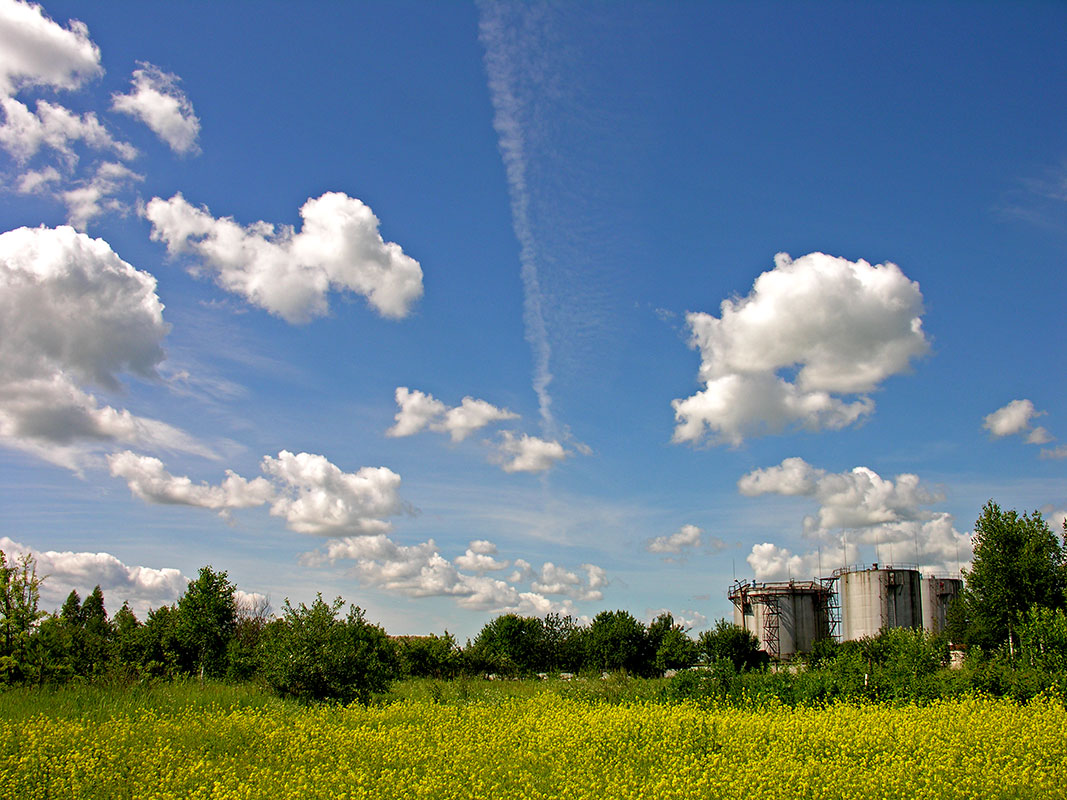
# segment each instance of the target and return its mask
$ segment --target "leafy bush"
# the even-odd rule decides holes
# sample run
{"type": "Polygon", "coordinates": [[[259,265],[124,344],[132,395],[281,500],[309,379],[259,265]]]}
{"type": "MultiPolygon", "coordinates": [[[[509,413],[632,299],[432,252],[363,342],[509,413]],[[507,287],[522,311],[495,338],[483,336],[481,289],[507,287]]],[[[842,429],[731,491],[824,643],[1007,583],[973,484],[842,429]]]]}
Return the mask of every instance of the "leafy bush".
{"type": "Polygon", "coordinates": [[[383,629],[366,621],[362,610],[353,605],[345,619],[338,619],[337,614],[344,604],[340,596],[328,605],[319,594],[313,605],[293,607],[287,599],[283,608],[283,618],[273,622],[265,628],[259,644],[261,674],[271,688],[281,696],[310,701],[368,702],[372,694],[384,692],[398,671],[395,648],[383,629]]]}

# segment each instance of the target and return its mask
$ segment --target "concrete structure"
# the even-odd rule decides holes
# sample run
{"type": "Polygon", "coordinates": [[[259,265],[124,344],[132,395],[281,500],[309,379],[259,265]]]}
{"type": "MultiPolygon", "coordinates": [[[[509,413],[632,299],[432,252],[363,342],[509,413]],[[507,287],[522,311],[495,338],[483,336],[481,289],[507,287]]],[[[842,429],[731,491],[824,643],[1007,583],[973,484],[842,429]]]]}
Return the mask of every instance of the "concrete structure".
{"type": "Polygon", "coordinates": [[[836,572],[840,605],[841,639],[848,640],[877,636],[882,629],[897,627],[920,628],[923,624],[920,572],[916,568],[887,566],[880,568],[875,564],[870,567],[852,567],[836,572]]]}
{"type": "Polygon", "coordinates": [[[799,653],[809,652],[814,642],[830,635],[830,628],[828,608],[831,601],[831,592],[819,582],[788,581],[775,583],[736,583],[728,595],[734,605],[734,623],[757,636],[761,646],[772,658],[787,659],[799,653]]]}
{"type": "Polygon", "coordinates": [[[934,634],[942,632],[947,624],[947,610],[951,603],[962,592],[963,582],[957,578],[940,578],[931,576],[922,579],[921,590],[922,625],[924,630],[934,634]]]}

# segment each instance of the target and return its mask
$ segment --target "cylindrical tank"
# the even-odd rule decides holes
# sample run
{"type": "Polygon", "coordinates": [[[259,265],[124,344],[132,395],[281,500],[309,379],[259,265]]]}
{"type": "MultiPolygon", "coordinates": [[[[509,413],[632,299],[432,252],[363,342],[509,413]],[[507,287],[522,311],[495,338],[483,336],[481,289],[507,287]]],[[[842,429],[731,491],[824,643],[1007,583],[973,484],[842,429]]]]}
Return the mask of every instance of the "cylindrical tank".
{"type": "Polygon", "coordinates": [[[787,659],[799,653],[810,652],[815,641],[829,636],[829,624],[827,606],[829,591],[817,582],[790,582],[776,583],[742,583],[735,586],[728,595],[734,605],[734,623],[755,635],[759,640],[761,648],[774,658],[787,659]]]}
{"type": "Polygon", "coordinates": [[[853,640],[876,635],[885,628],[901,627],[918,628],[922,626],[920,574],[916,569],[887,567],[879,569],[876,565],[870,568],[860,568],[845,570],[838,575],[842,640],[853,640]]]}
{"type": "Polygon", "coordinates": [[[947,611],[953,600],[962,592],[963,582],[957,578],[949,578],[927,577],[922,580],[922,623],[924,630],[936,634],[942,632],[947,624],[947,611]]]}

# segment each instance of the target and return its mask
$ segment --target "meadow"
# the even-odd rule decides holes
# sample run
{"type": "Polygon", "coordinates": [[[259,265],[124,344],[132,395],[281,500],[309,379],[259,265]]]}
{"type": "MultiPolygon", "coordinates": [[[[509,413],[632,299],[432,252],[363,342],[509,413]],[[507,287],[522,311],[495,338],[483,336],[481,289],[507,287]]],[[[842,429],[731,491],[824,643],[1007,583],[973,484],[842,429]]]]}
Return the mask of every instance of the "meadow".
{"type": "Polygon", "coordinates": [[[768,703],[729,707],[654,699],[662,684],[621,679],[607,682],[404,682],[369,706],[305,705],[278,699],[252,686],[170,684],[146,688],[109,689],[89,686],[45,690],[15,689],[0,694],[0,796],[7,798],[571,798],[833,798],[867,797],[960,798],[1059,797],[1067,796],[1067,710],[1058,699],[1041,698],[1025,703],[975,696],[915,705],[844,703],[794,708],[768,703]]]}

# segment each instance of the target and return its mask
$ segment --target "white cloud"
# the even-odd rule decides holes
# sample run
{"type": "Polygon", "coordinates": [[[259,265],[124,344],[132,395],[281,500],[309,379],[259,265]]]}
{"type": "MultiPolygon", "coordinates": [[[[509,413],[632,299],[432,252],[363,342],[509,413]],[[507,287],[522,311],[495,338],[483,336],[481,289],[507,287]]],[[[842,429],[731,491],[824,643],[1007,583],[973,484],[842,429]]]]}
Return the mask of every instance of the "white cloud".
{"type": "Polygon", "coordinates": [[[37,86],[49,86],[59,89],[74,89],[102,73],[99,49],[89,38],[88,29],[82,22],[70,21],[65,29],[47,17],[41,7],[36,4],[3,0],[0,4],[0,94],[11,96],[22,87],[37,86]]]}
{"type": "Polygon", "coordinates": [[[396,389],[395,398],[399,409],[394,418],[396,423],[386,431],[386,436],[399,437],[412,435],[428,428],[437,432],[448,433],[454,442],[462,441],[472,433],[496,421],[519,418],[517,414],[494,406],[486,401],[467,396],[462,399],[460,406],[449,407],[429,394],[401,386],[396,389]]]}
{"type": "Polygon", "coordinates": [[[460,406],[449,409],[440,423],[434,425],[434,430],[449,433],[453,441],[457,442],[463,440],[473,432],[495,422],[505,420],[519,418],[518,414],[494,406],[486,401],[467,396],[462,399],[460,406]]]}
{"type": "Polygon", "coordinates": [[[685,524],[676,532],[667,536],[655,537],[646,544],[647,552],[676,554],[681,553],[684,549],[699,547],[702,542],[703,529],[691,524],[685,524]]]}
{"type": "Polygon", "coordinates": [[[392,437],[403,437],[413,435],[423,430],[434,420],[442,416],[447,408],[444,403],[427,394],[417,390],[410,390],[402,385],[395,390],[395,398],[399,409],[394,418],[396,423],[386,431],[386,435],[392,437]]]}
{"type": "MultiPolygon", "coordinates": [[[[1011,435],[1019,435],[1024,436],[1026,443],[1041,445],[1050,443],[1054,438],[1043,426],[1031,427],[1031,420],[1043,415],[1047,412],[1037,410],[1029,399],[1017,399],[998,409],[985,417],[983,423],[983,428],[990,431],[992,436],[998,438],[1011,435]]],[[[1044,458],[1046,453],[1051,451],[1041,451],[1044,458]]]]}
{"type": "Polygon", "coordinates": [[[72,144],[79,141],[94,149],[115,151],[120,157],[128,160],[137,157],[137,150],[127,143],[115,140],[92,111],[80,116],[62,106],[42,100],[37,101],[35,112],[31,112],[24,104],[12,98],[5,98],[0,102],[6,119],[0,129],[0,145],[21,162],[25,162],[45,146],[56,151],[68,168],[78,161],[77,156],[72,148],[72,144]]]}
{"type": "Polygon", "coordinates": [[[114,110],[134,116],[142,121],[177,153],[186,154],[196,152],[200,123],[193,110],[192,104],[178,85],[179,79],[176,75],[165,72],[152,64],[142,63],[140,69],[134,70],[130,94],[112,96],[114,110]]]}
{"type": "Polygon", "coordinates": [[[524,434],[517,438],[512,432],[503,431],[498,449],[498,457],[505,472],[541,472],[550,469],[555,463],[566,457],[567,452],[559,442],[546,440],[524,434]]]}
{"type": "Polygon", "coordinates": [[[401,513],[403,505],[397,493],[401,480],[400,475],[385,467],[363,467],[354,473],[345,473],[321,455],[305,453],[295,454],[282,450],[277,458],[263,457],[262,470],[281,485],[279,494],[272,502],[271,515],[284,517],[292,530],[304,533],[335,535],[346,533],[378,533],[390,530],[392,524],[381,518],[401,513]]]}
{"type": "Polygon", "coordinates": [[[580,566],[584,575],[547,563],[536,573],[520,558],[514,563],[525,567],[505,580],[461,571],[460,562],[472,555],[491,555],[496,553],[495,545],[484,540],[472,542],[466,554],[450,561],[444,557],[433,540],[413,545],[400,545],[382,534],[331,540],[320,550],[305,554],[303,562],[311,566],[340,561],[354,561],[353,573],[361,582],[406,597],[453,597],[461,607],[498,613],[510,612],[531,615],[543,615],[553,611],[575,614],[574,601],[598,600],[602,598],[601,588],[608,583],[603,568],[590,564],[580,566]],[[549,599],[549,594],[562,595],[565,599],[559,602],[549,599]],[[533,582],[528,592],[516,584],[533,582]]]}
{"type": "Polygon", "coordinates": [[[403,253],[399,245],[382,241],[377,216],[361,201],[336,191],[308,200],[299,211],[304,223],[301,232],[259,221],[244,228],[231,218],[213,218],[206,208],[194,208],[179,193],[168,200],[153,197],[144,211],[152,226],[152,239],[165,242],[171,255],[190,251],[199,257],[221,287],[295,324],[328,313],[327,293],[331,290],[349,290],[361,295],[384,317],[404,318],[423,291],[422,271],[417,261],[403,253]]]}
{"type": "Polygon", "coordinates": [[[401,477],[386,467],[364,467],[353,473],[346,473],[321,455],[281,450],[276,458],[267,456],[262,459],[261,469],[268,476],[248,480],[228,469],[225,478],[219,485],[197,484],[187,477],[172,476],[158,459],[137,455],[128,451],[108,456],[112,475],[124,478],[133,494],[150,503],[186,505],[223,511],[270,504],[270,514],[284,518],[289,529],[302,533],[332,535],[381,533],[392,528],[385,518],[402,512],[403,504],[397,493],[401,477]]]}
{"type": "Polygon", "coordinates": [[[914,520],[929,519],[932,514],[921,507],[944,500],[943,493],[922,486],[919,477],[913,474],[900,474],[893,480],[885,479],[869,468],[857,467],[842,473],[831,473],[815,468],[798,458],[788,458],[777,467],[755,470],[738,480],[739,491],[746,496],[769,494],[809,496],[818,500],[820,505],[817,514],[806,518],[803,524],[807,533],[820,536],[840,528],[854,529],[914,520]]]}
{"type": "Polygon", "coordinates": [[[461,556],[456,557],[453,562],[458,568],[472,572],[480,573],[503,570],[510,566],[510,561],[502,561],[492,557],[498,552],[495,544],[486,540],[475,540],[470,543],[465,553],[461,556]]]}
{"type": "Polygon", "coordinates": [[[59,192],[58,196],[68,206],[68,223],[79,230],[84,230],[90,221],[107,211],[125,211],[125,205],[115,198],[116,194],[131,182],[143,180],[143,176],[139,175],[122,164],[113,162],[104,162],[98,166],[96,173],[90,180],[78,182],[73,188],[59,192]]]}
{"type": "Polygon", "coordinates": [[[0,548],[10,561],[24,554],[29,554],[36,560],[38,577],[47,576],[41,585],[42,608],[58,608],[73,588],[84,598],[97,584],[103,590],[107,610],[112,616],[126,600],[142,620],[149,609],[174,602],[187,586],[189,580],[176,568],[157,568],[127,565],[112,554],[101,552],[39,551],[5,536],[0,539],[0,548]]]}
{"type": "MultiPolygon", "coordinates": [[[[776,467],[752,471],[738,481],[739,492],[748,496],[771,494],[811,497],[819,503],[817,512],[803,519],[803,533],[827,545],[821,555],[825,571],[845,565],[843,546],[847,544],[849,561],[858,559],[856,547],[861,544],[873,546],[876,556],[873,560],[915,563],[927,570],[955,574],[959,565],[965,566],[971,556],[970,535],[955,531],[952,514],[928,510],[925,506],[944,501],[942,492],[924,487],[917,475],[900,474],[893,480],[885,479],[869,468],[857,467],[848,472],[832,473],[815,468],[798,458],[789,458],[776,467]]],[[[820,557],[819,551],[800,555],[768,542],[754,546],[748,560],[759,580],[814,576],[813,566],[820,557]]]]}
{"type": "Polygon", "coordinates": [[[210,486],[204,483],[195,484],[187,477],[176,477],[167,472],[162,461],[152,457],[138,455],[128,451],[109,455],[108,461],[112,475],[126,480],[132,493],[147,502],[163,504],[185,505],[222,510],[260,506],[270,501],[274,494],[274,487],[265,479],[261,477],[248,481],[230,470],[226,471],[226,479],[217,486],[210,486]]]}
{"type": "Polygon", "coordinates": [[[157,379],[157,367],[164,357],[162,341],[167,332],[154,278],[124,262],[102,239],[92,239],[68,227],[22,228],[0,234],[0,441],[75,469],[86,452],[112,442],[209,454],[209,450],[183,432],[164,423],[107,406],[80,387],[87,383],[114,392],[123,388],[118,375],[124,371],[148,380],[157,379]]]}
{"type": "Polygon", "coordinates": [[[1040,457],[1044,459],[1062,459],[1067,458],[1067,445],[1060,445],[1054,448],[1043,448],[1040,453],[1040,457]]]}
{"type": "Polygon", "coordinates": [[[722,301],[720,318],[701,312],[687,314],[692,346],[701,350],[702,361],[699,376],[706,388],[691,397],[673,400],[677,424],[673,438],[674,442],[696,442],[708,436],[712,442],[739,445],[745,437],[777,432],[794,425],[813,430],[843,428],[872,413],[875,405],[868,395],[888,377],[908,370],[911,360],[925,354],[929,348],[921,326],[922,298],[918,284],[908,279],[894,263],[873,266],[863,260],[854,262],[815,252],[795,260],[782,253],[775,257],[776,268],[758,276],[748,297],[722,301]]]}

